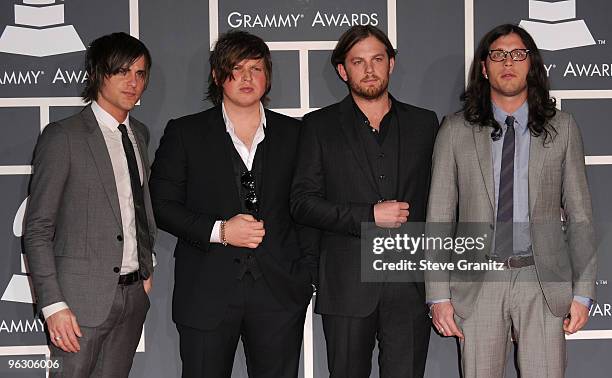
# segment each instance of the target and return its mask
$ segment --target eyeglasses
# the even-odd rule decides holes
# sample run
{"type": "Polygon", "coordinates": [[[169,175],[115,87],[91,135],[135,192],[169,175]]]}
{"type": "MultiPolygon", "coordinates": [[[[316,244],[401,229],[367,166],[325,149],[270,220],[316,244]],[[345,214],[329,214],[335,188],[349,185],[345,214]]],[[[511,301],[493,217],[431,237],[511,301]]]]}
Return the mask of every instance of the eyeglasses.
{"type": "Polygon", "coordinates": [[[247,190],[244,201],[246,209],[252,212],[257,213],[259,209],[259,201],[256,194],[255,189],[255,178],[251,171],[244,171],[241,176],[241,183],[243,187],[247,190]]]}
{"type": "Polygon", "coordinates": [[[497,62],[501,62],[506,60],[506,59],[509,54],[513,61],[524,61],[531,51],[527,49],[516,49],[509,51],[498,49],[495,50],[490,50],[488,53],[489,58],[493,61],[497,62]]]}

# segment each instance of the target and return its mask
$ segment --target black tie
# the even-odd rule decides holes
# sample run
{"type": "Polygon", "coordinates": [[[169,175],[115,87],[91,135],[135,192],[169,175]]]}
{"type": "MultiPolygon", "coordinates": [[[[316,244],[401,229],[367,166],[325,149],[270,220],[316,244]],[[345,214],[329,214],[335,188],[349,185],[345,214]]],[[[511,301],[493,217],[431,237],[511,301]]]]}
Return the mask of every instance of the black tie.
{"type": "Polygon", "coordinates": [[[135,213],[137,246],[139,266],[140,273],[144,278],[148,278],[150,273],[143,261],[147,261],[144,253],[150,253],[151,249],[149,235],[149,230],[144,201],[144,196],[139,173],[135,152],[131,141],[128,136],[127,127],[121,123],[118,127],[122,135],[122,143],[127,160],[132,192],[133,201],[135,213]]]}
{"type": "Polygon", "coordinates": [[[496,231],[496,254],[501,257],[508,257],[512,255],[513,251],[513,207],[514,203],[513,198],[514,170],[515,142],[515,133],[514,126],[515,118],[512,116],[507,116],[505,123],[507,126],[503,141],[501,165],[499,180],[499,188],[496,231]]]}

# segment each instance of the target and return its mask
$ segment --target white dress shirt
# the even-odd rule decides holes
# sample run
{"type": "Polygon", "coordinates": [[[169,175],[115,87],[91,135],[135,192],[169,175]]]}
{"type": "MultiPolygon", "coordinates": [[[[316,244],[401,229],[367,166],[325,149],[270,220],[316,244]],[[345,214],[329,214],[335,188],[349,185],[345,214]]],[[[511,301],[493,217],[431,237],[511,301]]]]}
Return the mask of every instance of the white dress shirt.
{"type": "MultiPolygon", "coordinates": [[[[234,146],[248,170],[251,170],[258,145],[264,140],[265,136],[264,128],[266,124],[265,111],[263,106],[260,102],[260,123],[255,135],[250,149],[242,142],[235,132],[235,128],[226,112],[224,104],[222,102],[222,113],[227,132],[230,136],[234,146]]],[[[214,225],[210,237],[210,243],[221,243],[220,234],[220,228],[221,220],[217,220],[214,225]]]]}
{"type": "MultiPolygon", "coordinates": [[[[121,270],[121,274],[131,273],[139,269],[136,233],[136,220],[129,172],[127,160],[123,147],[121,133],[118,127],[120,123],[93,100],[91,107],[102,133],[111,160],[120,208],[123,236],[123,256],[121,270]]],[[[132,130],[129,123],[129,114],[122,123],[126,126],[129,138],[132,143],[136,157],[141,185],[143,181],[143,169],[138,147],[132,130]]],[[[65,302],[58,302],[45,307],[41,310],[45,319],[55,313],[68,307],[65,302]]]]}

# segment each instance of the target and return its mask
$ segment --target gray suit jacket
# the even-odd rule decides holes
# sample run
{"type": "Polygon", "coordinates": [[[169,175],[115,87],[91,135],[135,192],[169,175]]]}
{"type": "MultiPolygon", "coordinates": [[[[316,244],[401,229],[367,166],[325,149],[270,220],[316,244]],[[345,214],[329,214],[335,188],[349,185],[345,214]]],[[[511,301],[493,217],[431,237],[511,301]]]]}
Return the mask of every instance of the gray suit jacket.
{"type": "MultiPolygon", "coordinates": [[[[564,316],[568,311],[574,294],[591,298],[595,297],[596,249],[593,230],[591,201],[586,177],[582,139],[578,128],[572,116],[559,110],[550,123],[558,131],[552,141],[542,144],[543,136],[531,138],[529,164],[529,208],[531,241],[539,283],[551,312],[557,316],[564,316]],[[560,221],[563,213],[565,221],[560,221]]],[[[495,197],[491,149],[491,128],[483,128],[467,123],[462,114],[447,116],[438,134],[433,155],[432,177],[427,216],[427,222],[488,222],[489,234],[493,234],[495,197]]],[[[457,314],[465,319],[470,313],[481,289],[483,275],[467,275],[454,271],[425,272],[427,301],[445,298],[450,298],[457,314]]],[[[432,258],[444,261],[458,260],[460,256],[436,253],[432,258]]]]}
{"type": "MultiPolygon", "coordinates": [[[[27,257],[39,310],[51,304],[62,301],[66,302],[77,318],[80,325],[93,327],[102,323],[108,315],[117,287],[123,252],[123,235],[120,208],[111,161],[104,139],[91,107],[87,106],[78,114],[47,126],[39,138],[35,149],[29,199],[25,219],[24,247],[27,257]]],[[[135,135],[144,171],[144,194],[152,247],[156,230],[148,188],[149,165],[147,153],[148,133],[145,126],[130,117],[130,125],[135,135]]],[[[144,253],[144,271],[152,272],[152,250],[144,253]]]]}

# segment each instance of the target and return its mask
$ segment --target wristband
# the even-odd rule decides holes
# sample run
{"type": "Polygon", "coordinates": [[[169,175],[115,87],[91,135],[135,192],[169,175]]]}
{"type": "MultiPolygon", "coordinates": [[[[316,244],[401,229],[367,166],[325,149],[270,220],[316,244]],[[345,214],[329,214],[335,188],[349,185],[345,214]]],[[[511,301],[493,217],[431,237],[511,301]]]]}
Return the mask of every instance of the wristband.
{"type": "Polygon", "coordinates": [[[220,224],[220,239],[223,246],[227,246],[228,243],[227,243],[225,230],[226,220],[222,220],[220,224]]]}

